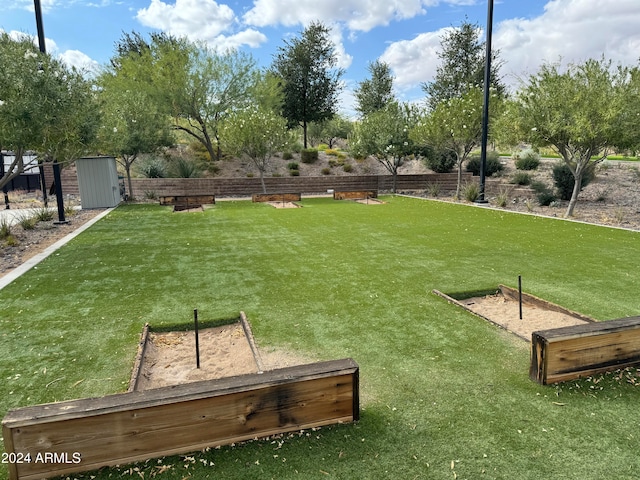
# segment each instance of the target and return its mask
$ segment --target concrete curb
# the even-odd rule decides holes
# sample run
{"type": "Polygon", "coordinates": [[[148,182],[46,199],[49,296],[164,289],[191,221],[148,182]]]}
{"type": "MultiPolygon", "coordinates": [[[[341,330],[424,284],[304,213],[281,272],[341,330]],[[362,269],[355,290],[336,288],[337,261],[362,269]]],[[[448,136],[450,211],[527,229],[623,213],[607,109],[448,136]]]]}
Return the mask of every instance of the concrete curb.
{"type": "Polygon", "coordinates": [[[71,233],[64,237],[45,249],[44,251],[31,258],[15,269],[0,278],[0,290],[1,290],[53,253],[68,242],[113,211],[116,207],[106,210],[85,223],[71,233]]]}

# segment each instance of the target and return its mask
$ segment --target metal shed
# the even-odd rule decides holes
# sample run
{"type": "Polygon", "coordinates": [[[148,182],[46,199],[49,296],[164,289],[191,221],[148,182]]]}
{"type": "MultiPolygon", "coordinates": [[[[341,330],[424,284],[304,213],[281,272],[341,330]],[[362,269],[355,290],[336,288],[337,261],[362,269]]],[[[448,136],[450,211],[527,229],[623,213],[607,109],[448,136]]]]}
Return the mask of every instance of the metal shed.
{"type": "Polygon", "coordinates": [[[120,189],[116,166],[115,158],[111,157],[84,157],[76,160],[77,175],[81,200],[81,205],[83,209],[101,208],[108,208],[117,206],[121,200],[120,189]]]}

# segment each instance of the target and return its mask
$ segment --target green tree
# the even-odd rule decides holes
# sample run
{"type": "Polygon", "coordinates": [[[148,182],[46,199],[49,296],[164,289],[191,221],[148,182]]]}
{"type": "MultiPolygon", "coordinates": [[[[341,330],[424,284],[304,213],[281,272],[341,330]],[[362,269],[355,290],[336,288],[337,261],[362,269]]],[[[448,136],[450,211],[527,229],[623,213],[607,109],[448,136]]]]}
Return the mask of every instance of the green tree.
{"type": "Polygon", "coordinates": [[[337,68],[337,57],[334,45],[330,38],[330,30],[320,22],[314,22],[304,29],[300,37],[285,42],[285,47],[280,47],[272,65],[272,71],[281,79],[283,92],[282,114],[288,121],[290,127],[302,126],[304,147],[308,147],[307,130],[309,122],[320,122],[332,118],[336,112],[338,96],[342,87],[340,80],[344,70],[337,68]]]}
{"type": "Polygon", "coordinates": [[[316,145],[319,143],[326,143],[332,149],[337,139],[346,139],[348,138],[353,126],[352,122],[341,115],[337,114],[332,118],[323,122],[313,122],[308,125],[308,134],[309,140],[312,145],[316,145]]]}
{"type": "Polygon", "coordinates": [[[0,148],[14,150],[15,160],[0,181],[0,188],[24,170],[23,155],[26,150],[35,150],[41,160],[52,160],[62,162],[74,159],[91,149],[98,123],[98,112],[95,106],[91,85],[80,72],[37,50],[31,38],[25,35],[14,41],[7,33],[0,33],[0,139],[0,148]]]}
{"type": "Polygon", "coordinates": [[[355,91],[356,103],[357,101],[356,109],[362,117],[379,110],[383,108],[394,100],[393,87],[393,78],[390,67],[387,63],[378,60],[367,66],[372,77],[359,83],[358,87],[355,91]]]}
{"type": "MultiPolygon", "coordinates": [[[[472,24],[465,20],[460,27],[449,30],[444,35],[441,42],[441,50],[437,53],[441,63],[438,65],[434,81],[421,85],[427,97],[428,108],[432,110],[444,101],[465,95],[470,89],[483,88],[486,51],[486,44],[481,40],[481,30],[478,24],[472,24]]],[[[499,71],[501,64],[499,57],[499,51],[494,50],[492,54],[490,84],[493,90],[501,97],[505,96],[506,88],[499,78],[499,71]]]]}
{"type": "Polygon", "coordinates": [[[288,128],[286,119],[270,110],[266,110],[255,107],[246,107],[248,108],[232,111],[222,124],[222,136],[224,149],[231,154],[239,157],[243,155],[249,157],[259,171],[263,192],[267,194],[264,179],[264,175],[269,167],[271,160],[275,153],[282,151],[292,140],[292,135],[288,128]]]}
{"type": "MultiPolygon", "coordinates": [[[[454,97],[440,103],[430,112],[423,117],[410,133],[410,137],[417,145],[433,147],[438,150],[444,150],[455,153],[458,178],[455,198],[460,199],[463,166],[473,149],[479,145],[481,140],[482,124],[483,91],[478,87],[469,90],[460,97],[454,97]]],[[[499,108],[499,103],[495,97],[490,104],[490,118],[494,117],[499,108]]]]}
{"type": "Polygon", "coordinates": [[[136,159],[143,153],[152,153],[165,146],[170,146],[173,142],[171,134],[169,118],[160,107],[148,85],[137,81],[136,73],[138,72],[140,59],[136,54],[120,58],[116,68],[112,67],[103,72],[98,81],[100,88],[100,98],[102,110],[102,123],[98,136],[101,150],[115,156],[126,172],[130,196],[134,197],[131,179],[131,168],[136,159]]]}
{"type": "Polygon", "coordinates": [[[537,74],[531,76],[526,86],[519,91],[514,104],[515,110],[512,115],[522,137],[536,147],[551,147],[558,153],[574,175],[575,182],[573,191],[565,216],[572,216],[581,189],[583,176],[605,158],[612,148],[624,142],[625,138],[620,128],[624,123],[637,129],[640,124],[636,119],[635,125],[624,121],[625,107],[625,94],[629,79],[628,68],[612,69],[611,62],[601,59],[570,65],[565,70],[556,65],[543,65],[537,74]]]}
{"type": "Polygon", "coordinates": [[[619,147],[631,152],[631,156],[637,156],[640,149],[640,68],[637,66],[630,69],[628,79],[623,92],[624,98],[623,102],[624,106],[621,113],[617,130],[622,135],[619,143],[619,147]]]}
{"type": "Polygon", "coordinates": [[[396,102],[392,102],[385,107],[368,115],[354,126],[350,142],[351,153],[355,156],[372,156],[386,168],[393,177],[392,192],[396,191],[398,169],[403,165],[408,155],[415,154],[416,148],[408,135],[418,118],[417,110],[409,104],[400,104],[396,102]]]}

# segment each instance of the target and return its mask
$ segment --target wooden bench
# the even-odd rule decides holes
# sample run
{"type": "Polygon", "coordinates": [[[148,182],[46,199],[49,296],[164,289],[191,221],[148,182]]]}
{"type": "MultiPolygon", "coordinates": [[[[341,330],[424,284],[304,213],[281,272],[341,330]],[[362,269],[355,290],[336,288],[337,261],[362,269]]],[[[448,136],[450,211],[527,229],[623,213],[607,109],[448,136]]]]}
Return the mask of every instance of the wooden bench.
{"type": "Polygon", "coordinates": [[[377,190],[363,190],[359,191],[333,191],[333,200],[359,200],[371,198],[377,198],[378,194],[377,190]]]}
{"type": "Polygon", "coordinates": [[[166,196],[160,197],[160,205],[169,205],[174,206],[174,210],[185,210],[185,209],[201,207],[203,205],[210,205],[215,204],[215,195],[178,195],[176,196],[166,196]]]}
{"type": "Polygon", "coordinates": [[[27,407],[9,411],[2,422],[4,444],[7,454],[30,455],[31,463],[9,463],[10,480],[38,479],[171,455],[191,452],[210,447],[326,425],[359,420],[359,366],[350,358],[280,369],[257,374],[239,376],[95,398],[77,400],[27,407]],[[36,458],[45,459],[49,462],[35,462],[36,458]]]}
{"type": "Polygon", "coordinates": [[[530,376],[532,380],[544,385],[574,379],[617,369],[640,365],[640,316],[621,319],[533,332],[532,337],[530,376]]]}
{"type": "Polygon", "coordinates": [[[301,201],[301,193],[271,193],[267,194],[262,193],[258,194],[252,194],[252,202],[292,202],[301,201]]]}

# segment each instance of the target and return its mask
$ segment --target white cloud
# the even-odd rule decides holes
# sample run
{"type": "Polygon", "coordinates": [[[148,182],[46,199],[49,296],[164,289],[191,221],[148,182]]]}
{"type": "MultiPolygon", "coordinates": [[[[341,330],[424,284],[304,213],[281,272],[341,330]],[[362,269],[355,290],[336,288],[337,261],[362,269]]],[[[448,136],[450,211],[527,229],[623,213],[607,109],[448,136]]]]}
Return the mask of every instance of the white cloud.
{"type": "MultiPolygon", "coordinates": [[[[493,47],[500,50],[500,58],[504,63],[501,70],[505,83],[517,89],[521,79],[537,72],[541,64],[548,62],[581,62],[589,58],[599,58],[603,55],[617,63],[636,65],[640,54],[640,4],[638,0],[602,0],[595,2],[588,0],[552,0],[547,3],[543,14],[532,19],[516,18],[501,22],[494,30],[493,47]]],[[[421,34],[413,39],[391,43],[380,58],[391,66],[395,76],[395,84],[400,89],[411,89],[433,79],[439,62],[437,55],[442,34],[448,29],[421,34]]]]}
{"type": "MultiPolygon", "coordinates": [[[[345,24],[352,31],[368,31],[377,26],[388,25],[391,21],[411,18],[426,13],[426,7],[440,3],[436,0],[323,0],[254,0],[254,7],[244,14],[244,21],[248,24],[258,26],[279,25],[291,26],[300,24],[306,25],[315,20],[331,23],[338,22],[345,24]]],[[[455,1],[448,3],[459,3],[455,1]]]]}
{"type": "Polygon", "coordinates": [[[151,0],[151,4],[146,8],[138,10],[136,18],[144,25],[152,28],[156,28],[179,37],[185,36],[192,40],[198,40],[207,42],[214,48],[221,50],[248,45],[252,47],[258,46],[266,41],[266,37],[258,31],[251,29],[233,33],[238,22],[234,12],[229,6],[220,4],[213,0],[176,0],[175,4],[165,3],[161,0],[151,0]]]}
{"type": "Polygon", "coordinates": [[[67,50],[57,56],[65,63],[70,66],[75,67],[82,72],[90,73],[97,73],[100,68],[100,64],[82,52],[77,50],[67,50]]]}
{"type": "Polygon", "coordinates": [[[391,68],[395,77],[394,84],[400,90],[412,88],[424,82],[432,80],[435,75],[439,61],[437,53],[440,48],[441,37],[450,27],[438,31],[420,34],[415,39],[391,43],[379,59],[388,64],[391,68]]]}
{"type": "Polygon", "coordinates": [[[500,57],[505,63],[502,72],[505,77],[505,82],[516,87],[520,84],[518,79],[536,73],[540,65],[546,62],[581,62],[589,58],[599,58],[603,55],[615,63],[636,64],[640,53],[640,3],[636,0],[602,0],[595,2],[588,0],[552,0],[546,4],[545,11],[541,16],[530,19],[512,19],[500,23],[494,34],[493,46],[500,50],[500,57]]]}

